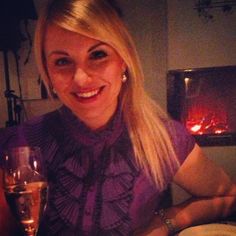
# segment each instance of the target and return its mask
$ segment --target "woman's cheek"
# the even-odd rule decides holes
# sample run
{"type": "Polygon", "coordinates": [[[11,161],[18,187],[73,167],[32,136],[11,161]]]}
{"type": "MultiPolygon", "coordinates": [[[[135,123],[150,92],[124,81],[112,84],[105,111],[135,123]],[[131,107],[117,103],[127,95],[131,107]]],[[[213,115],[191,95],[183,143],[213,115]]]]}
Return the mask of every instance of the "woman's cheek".
{"type": "Polygon", "coordinates": [[[72,71],[70,70],[66,70],[68,71],[62,70],[64,71],[54,71],[52,72],[50,77],[51,77],[52,80],[56,82],[59,81],[61,83],[65,83],[69,82],[73,79],[73,75],[74,75],[72,71]]]}

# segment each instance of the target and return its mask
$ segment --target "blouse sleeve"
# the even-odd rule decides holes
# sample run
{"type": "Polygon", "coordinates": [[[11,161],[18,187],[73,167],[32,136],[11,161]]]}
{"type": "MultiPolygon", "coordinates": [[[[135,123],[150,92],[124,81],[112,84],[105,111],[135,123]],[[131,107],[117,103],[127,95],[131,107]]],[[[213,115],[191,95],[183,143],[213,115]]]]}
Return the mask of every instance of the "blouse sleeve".
{"type": "Polygon", "coordinates": [[[189,154],[193,149],[195,144],[195,140],[193,136],[188,132],[184,125],[177,121],[172,120],[168,126],[168,128],[173,145],[176,153],[179,160],[180,164],[182,164],[189,154]]]}

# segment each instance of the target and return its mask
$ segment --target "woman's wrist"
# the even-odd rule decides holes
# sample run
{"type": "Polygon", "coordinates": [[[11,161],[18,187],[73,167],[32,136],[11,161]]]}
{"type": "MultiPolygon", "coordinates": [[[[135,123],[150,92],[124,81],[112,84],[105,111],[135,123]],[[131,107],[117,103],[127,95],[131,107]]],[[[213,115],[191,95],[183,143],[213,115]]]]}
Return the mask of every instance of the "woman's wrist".
{"type": "Polygon", "coordinates": [[[164,226],[167,230],[168,231],[168,235],[173,235],[177,232],[179,231],[177,225],[176,227],[175,221],[171,218],[168,217],[166,213],[166,210],[165,209],[161,209],[156,212],[157,217],[158,215],[160,219],[164,226]]]}

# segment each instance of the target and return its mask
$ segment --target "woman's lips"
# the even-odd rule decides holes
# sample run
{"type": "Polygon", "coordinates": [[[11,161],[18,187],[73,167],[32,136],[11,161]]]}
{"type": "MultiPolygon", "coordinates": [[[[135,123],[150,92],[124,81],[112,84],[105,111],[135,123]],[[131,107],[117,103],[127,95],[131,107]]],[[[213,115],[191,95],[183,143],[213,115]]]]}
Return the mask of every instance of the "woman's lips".
{"type": "Polygon", "coordinates": [[[102,87],[94,89],[83,91],[78,92],[74,92],[74,95],[81,100],[86,100],[97,97],[102,91],[103,90],[105,86],[102,86],[102,87]]]}
{"type": "Polygon", "coordinates": [[[100,90],[101,89],[98,89],[94,90],[86,92],[82,92],[76,93],[77,96],[81,98],[89,98],[94,96],[98,94],[100,90]]]}

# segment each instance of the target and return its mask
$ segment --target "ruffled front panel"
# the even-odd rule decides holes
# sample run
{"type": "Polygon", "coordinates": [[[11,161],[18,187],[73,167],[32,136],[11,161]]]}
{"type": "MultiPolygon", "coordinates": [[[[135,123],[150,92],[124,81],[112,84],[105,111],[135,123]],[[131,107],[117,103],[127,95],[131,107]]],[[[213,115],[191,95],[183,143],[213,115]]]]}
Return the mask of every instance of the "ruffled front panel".
{"type": "Polygon", "coordinates": [[[69,111],[64,107],[60,112],[59,119],[61,123],[53,127],[52,122],[46,122],[51,124],[47,129],[49,133],[48,137],[53,137],[54,142],[50,141],[53,150],[46,160],[49,171],[50,181],[50,188],[49,201],[45,216],[44,223],[48,225],[51,235],[60,235],[60,232],[74,232],[74,235],[87,235],[83,228],[83,220],[85,213],[84,205],[86,205],[91,187],[96,186],[95,191],[95,200],[91,228],[88,235],[129,235],[131,231],[131,219],[129,215],[130,206],[133,199],[133,189],[136,179],[139,174],[139,170],[134,162],[132,147],[120,113],[118,112],[106,129],[94,134],[69,111]],[[60,132],[53,130],[60,125],[60,132]]]}
{"type": "MultiPolygon", "coordinates": [[[[132,160],[132,151],[127,151],[125,156],[116,151],[116,147],[113,146],[100,153],[101,158],[96,161],[94,161],[90,155],[85,155],[86,151],[86,147],[82,148],[64,162],[57,170],[56,183],[54,183],[53,196],[49,202],[53,205],[54,213],[49,216],[53,219],[55,219],[57,215],[66,224],[71,228],[76,229],[80,221],[84,214],[83,206],[85,205],[87,192],[92,185],[96,182],[99,182],[99,188],[96,192],[100,192],[100,195],[97,194],[94,215],[98,218],[93,220],[98,225],[92,225],[99,232],[116,232],[122,230],[127,232],[120,232],[120,235],[128,235],[130,231],[130,227],[129,208],[132,201],[134,182],[139,173],[139,172],[132,160]]],[[[53,227],[58,229],[59,225],[53,227]]]]}

